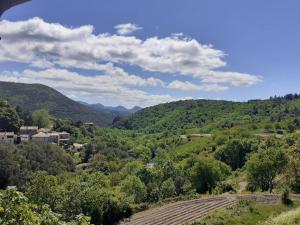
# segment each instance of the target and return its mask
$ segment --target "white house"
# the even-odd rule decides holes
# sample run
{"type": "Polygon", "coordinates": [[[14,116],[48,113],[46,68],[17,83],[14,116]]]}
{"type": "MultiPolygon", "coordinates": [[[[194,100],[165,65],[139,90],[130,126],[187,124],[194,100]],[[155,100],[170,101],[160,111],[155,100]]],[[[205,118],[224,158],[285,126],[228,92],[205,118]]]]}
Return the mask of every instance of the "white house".
{"type": "Polygon", "coordinates": [[[30,136],[27,134],[21,134],[23,135],[19,135],[21,143],[22,142],[26,142],[30,141],[30,136]]]}
{"type": "Polygon", "coordinates": [[[45,143],[50,142],[50,135],[42,132],[39,133],[32,136],[32,141],[37,142],[43,142],[45,143]]]}
{"type": "Polygon", "coordinates": [[[20,129],[19,134],[22,135],[29,135],[30,138],[34,135],[38,133],[38,127],[36,126],[22,126],[20,129]]]}
{"type": "Polygon", "coordinates": [[[0,132],[0,142],[10,143],[14,143],[15,138],[15,134],[12,132],[0,132]]]}

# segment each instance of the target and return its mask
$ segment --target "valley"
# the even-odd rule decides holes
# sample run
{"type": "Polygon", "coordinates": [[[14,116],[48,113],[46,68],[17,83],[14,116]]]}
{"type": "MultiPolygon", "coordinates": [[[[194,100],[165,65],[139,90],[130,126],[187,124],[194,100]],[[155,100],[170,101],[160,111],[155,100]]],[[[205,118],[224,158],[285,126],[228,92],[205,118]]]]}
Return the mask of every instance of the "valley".
{"type": "MultiPolygon", "coordinates": [[[[234,102],[203,100],[185,100],[142,109],[132,114],[120,116],[113,113],[102,112],[119,119],[111,119],[101,126],[88,120],[74,120],[73,113],[60,117],[55,117],[57,108],[47,107],[51,105],[60,105],[59,101],[47,94],[40,94],[39,98],[52,100],[45,105],[34,105],[30,108],[23,109],[32,92],[27,90],[28,86],[22,89],[23,101],[18,103],[15,99],[20,99],[21,94],[2,95],[0,105],[0,128],[4,135],[14,132],[17,137],[21,126],[34,127],[38,137],[32,136],[32,140],[21,142],[11,139],[0,140],[0,152],[3,157],[0,160],[0,184],[1,190],[0,200],[6,204],[5,212],[20,207],[28,207],[28,213],[38,213],[40,220],[51,215],[48,221],[58,220],[65,224],[113,224],[118,223],[126,225],[151,224],[200,224],[204,221],[218,220],[218,215],[239,212],[261,222],[271,216],[268,204],[275,204],[278,209],[278,214],[297,208],[298,202],[295,194],[300,194],[300,185],[299,180],[300,102],[299,95],[288,95],[281,97],[245,102],[234,102]],[[69,134],[62,144],[52,144],[45,139],[46,135],[69,134]],[[252,208],[266,211],[265,216],[252,213],[252,208]],[[34,210],[47,205],[49,209],[43,212],[34,210]],[[43,136],[43,141],[34,141],[43,136]]],[[[74,102],[86,110],[94,110],[80,103],[74,102]]],[[[239,221],[239,217],[233,216],[229,225],[235,221],[239,221]]]]}

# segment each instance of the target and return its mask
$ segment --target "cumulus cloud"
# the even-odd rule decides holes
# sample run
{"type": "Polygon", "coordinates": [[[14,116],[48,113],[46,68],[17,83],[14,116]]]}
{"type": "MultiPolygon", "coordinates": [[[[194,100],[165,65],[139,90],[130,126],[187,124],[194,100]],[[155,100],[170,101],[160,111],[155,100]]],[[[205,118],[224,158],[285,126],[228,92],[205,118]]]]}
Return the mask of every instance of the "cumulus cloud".
{"type": "Polygon", "coordinates": [[[217,83],[229,83],[236,86],[252,85],[260,81],[259,77],[250,74],[233,72],[221,72],[217,70],[227,65],[224,59],[225,55],[222,51],[215,49],[210,45],[204,45],[200,43],[195,39],[181,38],[174,36],[163,38],[154,37],[143,40],[137,38],[133,36],[121,36],[105,34],[94,35],[92,26],[84,26],[77,28],[70,28],[57,24],[46,23],[42,19],[36,18],[25,21],[15,22],[3,21],[0,23],[3,39],[0,44],[0,60],[23,62],[33,62],[39,60],[41,56],[47,57],[50,62],[73,61],[79,68],[81,64],[89,63],[93,63],[95,68],[104,62],[119,63],[124,63],[137,66],[147,71],[165,73],[178,73],[182,75],[194,76],[205,82],[210,81],[217,83]]]}
{"type": "MultiPolygon", "coordinates": [[[[130,107],[137,105],[144,106],[149,106],[167,102],[175,101],[180,99],[167,95],[152,95],[138,89],[133,89],[127,86],[129,82],[125,81],[122,79],[117,79],[113,76],[105,75],[90,76],[82,75],[76,72],[69,71],[65,69],[57,69],[52,68],[48,69],[36,71],[28,69],[21,72],[11,72],[7,71],[0,73],[1,81],[27,83],[41,83],[54,88],[69,96],[77,96],[92,98],[101,101],[109,99],[113,99],[118,102],[130,107]]],[[[152,80],[150,82],[156,82],[152,80]]]]}
{"type": "Polygon", "coordinates": [[[214,92],[225,91],[229,89],[227,86],[223,86],[216,84],[209,84],[197,85],[187,81],[182,82],[182,81],[175,80],[168,85],[167,88],[180,90],[185,91],[205,91],[214,92]]]}
{"type": "MultiPolygon", "coordinates": [[[[63,89],[64,84],[70,93],[76,90],[82,94],[94,93],[92,89],[97,90],[97,94],[104,96],[108,95],[112,97],[111,89],[116,88],[117,92],[123,93],[121,98],[126,102],[141,101],[141,105],[170,101],[178,99],[167,95],[152,95],[138,89],[147,86],[169,88],[184,90],[215,91],[225,91],[231,86],[251,86],[261,81],[261,77],[255,75],[230,71],[224,71],[226,67],[225,53],[215,48],[211,45],[205,45],[194,39],[186,37],[181,33],[162,38],[152,37],[143,40],[129,34],[142,28],[134,24],[121,24],[116,26],[118,35],[105,34],[95,34],[93,26],[89,25],[78,27],[67,27],[57,23],[48,23],[39,18],[33,18],[25,21],[12,22],[4,20],[0,22],[0,27],[2,38],[0,45],[0,62],[10,61],[28,64],[31,67],[39,70],[25,70],[15,77],[14,73],[10,73],[11,79],[17,79],[29,82],[43,82],[57,88],[63,89]],[[120,65],[129,67],[134,66],[150,73],[159,73],[161,79],[154,77],[142,77],[136,74],[131,74],[124,70],[120,65]],[[167,85],[161,78],[162,74],[166,76],[189,76],[198,81],[201,85],[176,80],[167,85]],[[70,71],[80,69],[91,71],[96,71],[99,75],[93,77],[75,73],[70,71]],[[71,89],[66,82],[67,76],[78,79],[72,83],[71,89]],[[51,81],[63,80],[61,85],[51,81]],[[89,80],[90,85],[80,85],[79,81],[84,84],[89,80]],[[98,88],[95,87],[92,83],[97,84],[98,88]]],[[[8,72],[5,76],[1,74],[0,79],[9,79],[8,72]]]]}
{"type": "Polygon", "coordinates": [[[115,26],[115,28],[118,34],[121,35],[128,35],[134,33],[136,31],[143,29],[143,28],[138,26],[137,24],[127,23],[125,24],[119,24],[115,26]]]}

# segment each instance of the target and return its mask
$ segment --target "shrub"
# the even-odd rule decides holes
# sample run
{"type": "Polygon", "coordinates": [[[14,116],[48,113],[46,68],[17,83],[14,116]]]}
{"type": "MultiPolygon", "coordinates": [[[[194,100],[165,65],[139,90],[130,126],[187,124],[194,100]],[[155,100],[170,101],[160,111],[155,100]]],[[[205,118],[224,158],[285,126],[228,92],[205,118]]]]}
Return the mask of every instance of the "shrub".
{"type": "Polygon", "coordinates": [[[289,191],[290,190],[286,189],[282,192],[281,196],[281,200],[284,205],[292,205],[293,203],[291,199],[289,197],[289,191]]]}

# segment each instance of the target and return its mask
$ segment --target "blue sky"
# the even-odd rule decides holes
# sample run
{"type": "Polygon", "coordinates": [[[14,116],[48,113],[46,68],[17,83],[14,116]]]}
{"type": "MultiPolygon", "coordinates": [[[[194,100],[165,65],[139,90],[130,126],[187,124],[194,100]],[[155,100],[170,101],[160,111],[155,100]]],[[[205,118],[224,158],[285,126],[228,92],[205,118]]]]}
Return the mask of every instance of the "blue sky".
{"type": "Polygon", "coordinates": [[[300,52],[299,8],[300,2],[295,0],[276,1],[204,0],[153,0],[149,1],[131,0],[124,1],[116,0],[103,1],[95,0],[84,1],[74,0],[32,0],[32,1],[14,8],[4,14],[0,27],[3,39],[0,45],[0,80],[5,80],[31,83],[40,82],[53,87],[74,99],[90,102],[99,102],[109,105],[124,105],[130,107],[134,105],[146,106],[180,99],[195,98],[223,99],[240,101],[299,92],[300,52]],[[46,49],[45,37],[48,42],[53,44],[51,50],[46,49]],[[123,32],[115,28],[118,24],[123,24],[123,32]],[[94,29],[91,34],[86,25],[92,25],[94,29]],[[68,42],[76,45],[76,51],[69,46],[68,42]],[[115,50],[121,51],[125,55],[117,56],[115,50]],[[66,39],[64,33],[76,38],[66,39]],[[102,68],[95,69],[95,63],[102,68]],[[115,72],[122,69],[122,75],[115,72]],[[108,44],[103,46],[99,42],[108,44]]]}

